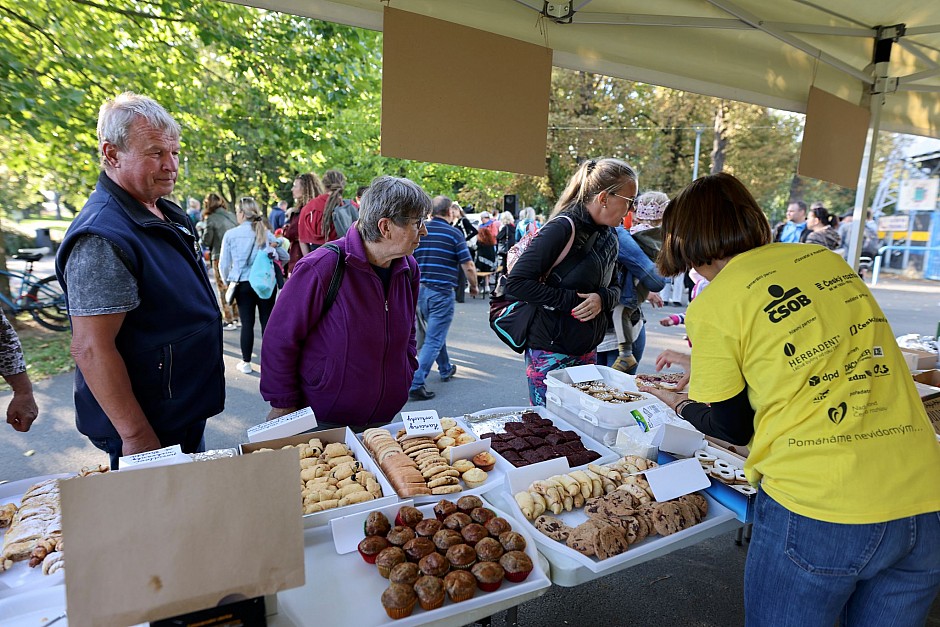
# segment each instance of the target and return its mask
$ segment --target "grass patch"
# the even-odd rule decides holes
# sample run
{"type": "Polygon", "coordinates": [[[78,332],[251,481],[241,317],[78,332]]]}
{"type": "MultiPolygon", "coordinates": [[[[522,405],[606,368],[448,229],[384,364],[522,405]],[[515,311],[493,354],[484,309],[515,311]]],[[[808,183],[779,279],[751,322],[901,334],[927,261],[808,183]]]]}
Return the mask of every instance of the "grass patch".
{"type": "MultiPolygon", "coordinates": [[[[32,383],[49,377],[71,371],[75,365],[70,353],[71,332],[59,332],[46,329],[36,324],[28,314],[21,314],[16,320],[16,329],[22,345],[29,375],[32,383]]],[[[8,390],[9,386],[0,378],[0,389],[8,390]]]]}

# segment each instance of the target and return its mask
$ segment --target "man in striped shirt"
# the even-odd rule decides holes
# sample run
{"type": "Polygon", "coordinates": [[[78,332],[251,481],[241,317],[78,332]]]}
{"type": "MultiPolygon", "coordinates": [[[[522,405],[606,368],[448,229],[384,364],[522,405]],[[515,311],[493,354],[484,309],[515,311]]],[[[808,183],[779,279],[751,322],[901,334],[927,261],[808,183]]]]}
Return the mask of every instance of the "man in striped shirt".
{"type": "Polygon", "coordinates": [[[463,267],[469,282],[471,295],[476,295],[478,291],[476,271],[462,233],[448,222],[452,200],[444,196],[436,196],[432,202],[432,218],[426,223],[427,233],[414,253],[420,269],[420,285],[418,297],[418,312],[427,323],[424,342],[418,356],[419,363],[408,397],[413,400],[428,400],[436,395],[425,388],[425,381],[436,359],[441,379],[446,382],[454,376],[457,367],[449,361],[446,346],[446,337],[454,315],[455,306],[454,293],[458,278],[458,266],[463,267]]]}

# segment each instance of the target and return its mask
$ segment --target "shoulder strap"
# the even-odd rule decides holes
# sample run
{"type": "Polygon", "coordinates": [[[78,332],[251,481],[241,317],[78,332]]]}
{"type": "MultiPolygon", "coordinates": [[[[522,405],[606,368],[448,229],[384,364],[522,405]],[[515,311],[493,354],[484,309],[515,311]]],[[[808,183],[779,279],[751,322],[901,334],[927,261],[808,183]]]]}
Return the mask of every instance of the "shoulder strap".
{"type": "Polygon", "coordinates": [[[343,279],[345,268],[345,260],[344,255],[340,248],[335,244],[331,242],[322,246],[336,253],[338,257],[336,266],[333,272],[331,280],[321,313],[321,319],[324,317],[335,301],[343,279]]]}
{"type": "Polygon", "coordinates": [[[576,235],[576,229],[573,220],[568,215],[563,215],[559,217],[565,218],[569,222],[572,229],[572,232],[565,247],[549,270],[548,274],[564,260],[570,252],[574,243],[576,235]]]}

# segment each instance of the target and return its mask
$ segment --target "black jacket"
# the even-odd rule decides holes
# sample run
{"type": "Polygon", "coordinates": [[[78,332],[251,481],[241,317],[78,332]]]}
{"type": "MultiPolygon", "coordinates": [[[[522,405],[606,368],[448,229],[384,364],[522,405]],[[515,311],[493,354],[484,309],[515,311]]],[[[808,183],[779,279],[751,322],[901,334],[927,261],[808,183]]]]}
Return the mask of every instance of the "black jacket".
{"type": "Polygon", "coordinates": [[[529,330],[528,347],[570,355],[582,355],[596,348],[605,335],[607,315],[599,315],[587,322],[580,322],[571,315],[571,310],[583,300],[577,293],[599,293],[605,312],[610,312],[619,301],[621,291],[616,273],[618,242],[613,228],[596,225],[584,207],[577,206],[563,211],[575,224],[575,242],[565,259],[553,269],[545,281],[541,280],[564,249],[571,235],[571,226],[567,220],[557,217],[542,227],[513,267],[507,281],[506,292],[514,298],[541,305],[529,330]]]}

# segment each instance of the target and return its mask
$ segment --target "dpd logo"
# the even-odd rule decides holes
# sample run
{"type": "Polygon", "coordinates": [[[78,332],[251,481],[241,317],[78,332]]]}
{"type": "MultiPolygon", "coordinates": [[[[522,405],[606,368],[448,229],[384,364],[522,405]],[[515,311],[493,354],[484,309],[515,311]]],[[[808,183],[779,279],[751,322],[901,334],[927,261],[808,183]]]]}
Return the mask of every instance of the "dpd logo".
{"type": "Polygon", "coordinates": [[[768,292],[774,300],[765,306],[764,310],[768,315],[770,322],[775,323],[779,323],[793,313],[812,303],[811,299],[803,293],[800,289],[796,287],[786,290],[781,286],[777,285],[772,285],[768,287],[768,292]]]}

